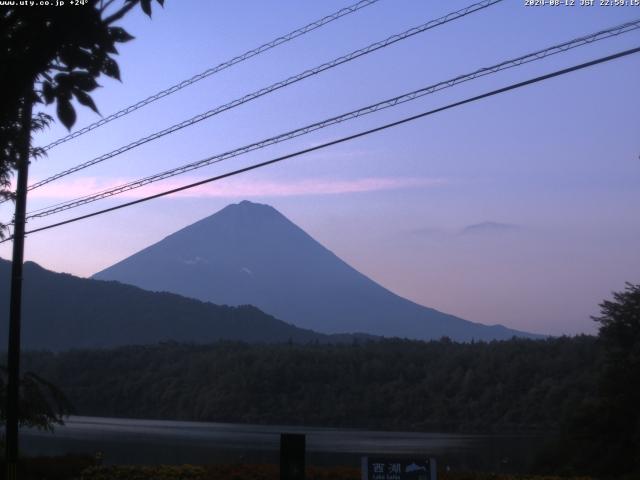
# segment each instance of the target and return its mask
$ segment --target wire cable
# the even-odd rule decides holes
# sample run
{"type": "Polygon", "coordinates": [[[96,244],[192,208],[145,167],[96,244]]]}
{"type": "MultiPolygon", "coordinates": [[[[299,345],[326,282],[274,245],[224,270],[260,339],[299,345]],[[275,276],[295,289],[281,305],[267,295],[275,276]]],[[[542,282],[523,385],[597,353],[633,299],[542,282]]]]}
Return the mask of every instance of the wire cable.
{"type": "Polygon", "coordinates": [[[471,14],[503,1],[504,0],[484,0],[467,7],[392,36],[310,69],[234,100],[159,131],[88,161],[44,179],[29,186],[30,191],[60,178],[122,154],[132,149],[200,122],[213,116],[234,108],[302,80],[381,49],[389,46],[418,34],[471,14]]]}
{"type": "Polygon", "coordinates": [[[132,105],[118,111],[61,138],[43,147],[45,151],[71,140],[102,126],[112,121],[129,114],[141,108],[210,76],[292,40],[296,38],[319,28],[347,15],[369,6],[380,0],[362,0],[352,5],[348,6],[320,19],[277,38],[271,41],[206,70],[188,79],[173,85],[166,89],[156,93],[132,105]]]}
{"type": "Polygon", "coordinates": [[[285,141],[340,123],[398,105],[474,79],[535,61],[582,46],[635,30],[640,29],[640,19],[584,36],[556,45],[462,75],[355,110],[272,137],[194,162],[92,194],[38,209],[28,213],[27,219],[44,217],[144,186],[168,178],[194,170],[285,141]]]}
{"type": "MultiPolygon", "coordinates": [[[[122,204],[31,230],[25,233],[30,234],[58,227],[152,200],[158,198],[230,177],[273,164],[311,152],[349,141],[420,119],[437,113],[527,86],[610,61],[640,52],[640,47],[627,50],[570,67],[494,90],[431,110],[374,128],[301,150],[266,161],[172,189],[122,204]]],[[[0,242],[1,243],[11,240],[12,236],[0,242]]]]}

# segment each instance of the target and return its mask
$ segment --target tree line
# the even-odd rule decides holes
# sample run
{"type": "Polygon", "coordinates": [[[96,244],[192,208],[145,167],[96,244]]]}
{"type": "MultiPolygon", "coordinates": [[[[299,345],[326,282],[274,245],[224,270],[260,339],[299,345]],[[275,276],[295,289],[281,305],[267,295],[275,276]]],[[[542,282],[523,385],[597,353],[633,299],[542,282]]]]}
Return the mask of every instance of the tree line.
{"type": "Polygon", "coordinates": [[[427,342],[395,340],[338,345],[258,344],[222,342],[204,346],[173,343],[102,350],[80,350],[61,353],[33,352],[24,357],[25,368],[35,372],[57,385],[71,400],[79,414],[225,422],[272,423],[410,430],[437,430],[475,432],[547,431],[559,428],[562,420],[595,395],[595,371],[598,360],[594,337],[581,336],[572,338],[460,344],[446,340],[427,342]]]}
{"type": "MultiPolygon", "coordinates": [[[[350,344],[293,343],[253,344],[226,341],[205,345],[170,343],[97,350],[75,350],[59,353],[41,351],[24,354],[24,369],[30,371],[26,383],[35,387],[24,392],[35,415],[27,416],[22,408],[22,424],[38,418],[40,427],[52,426],[67,409],[66,394],[79,414],[148,418],[232,422],[292,424],[426,431],[492,432],[544,432],[550,439],[549,448],[539,454],[539,471],[556,474],[587,473],[602,478],[638,478],[640,471],[640,358],[640,285],[627,284],[627,288],[600,304],[598,337],[584,336],[552,338],[541,340],[513,339],[508,341],[455,343],[448,339],[426,342],[392,339],[375,341],[356,339],[350,344]],[[30,401],[45,398],[40,392],[54,396],[59,405],[51,407],[51,401],[30,401]]],[[[0,395],[4,398],[4,383],[0,380],[0,395]]]]}

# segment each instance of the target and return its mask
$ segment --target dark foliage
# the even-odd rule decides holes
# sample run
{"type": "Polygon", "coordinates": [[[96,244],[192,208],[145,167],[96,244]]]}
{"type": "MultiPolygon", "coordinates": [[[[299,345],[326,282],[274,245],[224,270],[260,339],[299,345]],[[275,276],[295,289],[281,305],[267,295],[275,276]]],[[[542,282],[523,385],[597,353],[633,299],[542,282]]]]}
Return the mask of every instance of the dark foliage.
{"type": "MultiPolygon", "coordinates": [[[[80,479],[82,472],[97,465],[94,457],[83,455],[66,455],[57,457],[31,457],[21,458],[18,463],[18,478],[21,480],[59,480],[80,479]]],[[[2,475],[6,470],[5,462],[0,460],[0,479],[4,478],[2,475]]]]}
{"type": "Polygon", "coordinates": [[[31,353],[24,358],[28,366],[60,385],[82,414],[94,415],[234,422],[296,424],[414,430],[499,431],[545,431],[558,428],[562,419],[594,396],[595,338],[583,336],[548,340],[514,340],[502,342],[462,344],[450,342],[385,341],[346,345],[251,345],[235,343],[220,343],[208,346],[174,344],[95,351],[75,351],[64,353],[31,353]]]}
{"type": "Polygon", "coordinates": [[[548,472],[578,472],[591,474],[606,478],[617,478],[626,475],[630,478],[640,478],[640,353],[640,285],[627,284],[627,290],[613,294],[613,300],[604,301],[601,305],[601,315],[593,319],[600,323],[598,346],[601,353],[595,376],[595,395],[578,405],[568,416],[558,442],[552,445],[544,459],[548,472]]]}
{"type": "MultiPolygon", "coordinates": [[[[26,372],[20,380],[20,401],[19,424],[25,427],[34,427],[39,429],[52,431],[54,426],[63,424],[63,418],[73,412],[73,407],[67,398],[56,386],[34,373],[26,372]]],[[[6,418],[6,406],[7,370],[4,366],[0,366],[0,422],[4,422],[6,418]]]]}
{"type": "Polygon", "coordinates": [[[608,460],[603,463],[601,471],[616,473],[626,473],[633,472],[640,477],[640,285],[627,284],[626,291],[613,293],[613,301],[604,301],[601,305],[601,315],[593,319],[600,323],[599,338],[604,354],[604,360],[599,377],[599,403],[596,407],[595,417],[600,419],[593,424],[598,428],[590,437],[597,438],[601,447],[598,457],[608,460]]]}

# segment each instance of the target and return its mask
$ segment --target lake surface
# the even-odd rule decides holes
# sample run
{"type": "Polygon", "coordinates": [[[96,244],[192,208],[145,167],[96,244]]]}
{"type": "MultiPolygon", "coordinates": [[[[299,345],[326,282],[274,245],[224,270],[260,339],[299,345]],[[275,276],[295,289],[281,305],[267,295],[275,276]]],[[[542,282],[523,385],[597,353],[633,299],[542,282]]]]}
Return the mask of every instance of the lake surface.
{"type": "Polygon", "coordinates": [[[386,432],[367,430],[193,422],[107,418],[72,416],[52,433],[28,429],[21,430],[21,448],[25,455],[60,455],[66,453],[103,453],[105,463],[126,464],[170,464],[253,463],[277,463],[279,459],[279,433],[306,433],[307,463],[317,465],[343,465],[358,466],[362,455],[414,455],[435,457],[441,465],[448,465],[453,469],[476,469],[488,471],[526,472],[543,441],[541,437],[523,436],[470,435],[436,433],[386,432]]]}

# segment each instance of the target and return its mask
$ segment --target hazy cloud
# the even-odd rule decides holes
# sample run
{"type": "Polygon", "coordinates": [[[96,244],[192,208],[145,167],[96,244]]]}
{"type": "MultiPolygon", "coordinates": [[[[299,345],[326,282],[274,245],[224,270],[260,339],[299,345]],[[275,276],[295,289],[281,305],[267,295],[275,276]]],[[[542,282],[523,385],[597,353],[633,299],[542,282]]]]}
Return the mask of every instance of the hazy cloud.
{"type": "Polygon", "coordinates": [[[502,233],[514,232],[522,229],[519,225],[490,221],[486,221],[480,223],[468,225],[461,230],[461,235],[477,234],[502,233]]]}
{"type": "MultiPolygon", "coordinates": [[[[236,180],[217,182],[176,193],[173,197],[204,198],[211,197],[228,198],[264,196],[278,197],[287,196],[330,195],[440,186],[448,183],[446,179],[438,178],[370,177],[349,180],[334,179],[272,180],[236,180]]],[[[81,179],[50,183],[29,193],[30,198],[71,199],[115,187],[129,181],[125,179],[113,179],[107,180],[89,177],[81,179]]],[[[132,199],[154,194],[200,180],[192,177],[179,180],[174,180],[150,185],[123,193],[118,197],[132,199]]]]}

